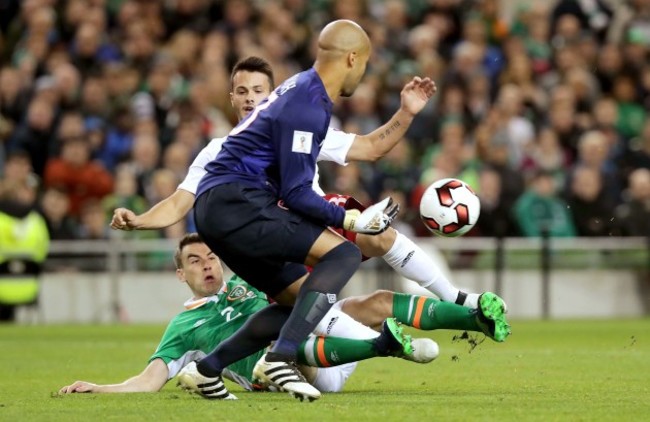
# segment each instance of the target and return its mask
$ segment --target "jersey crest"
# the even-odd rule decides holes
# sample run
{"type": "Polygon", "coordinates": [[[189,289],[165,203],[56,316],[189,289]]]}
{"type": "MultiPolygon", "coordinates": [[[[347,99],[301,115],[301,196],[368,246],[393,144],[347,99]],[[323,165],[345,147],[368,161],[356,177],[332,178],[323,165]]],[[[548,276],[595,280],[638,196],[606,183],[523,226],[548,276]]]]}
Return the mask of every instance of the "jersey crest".
{"type": "Polygon", "coordinates": [[[238,285],[233,288],[229,293],[227,297],[228,302],[229,301],[235,301],[245,297],[248,291],[247,288],[241,285],[238,285]]]}

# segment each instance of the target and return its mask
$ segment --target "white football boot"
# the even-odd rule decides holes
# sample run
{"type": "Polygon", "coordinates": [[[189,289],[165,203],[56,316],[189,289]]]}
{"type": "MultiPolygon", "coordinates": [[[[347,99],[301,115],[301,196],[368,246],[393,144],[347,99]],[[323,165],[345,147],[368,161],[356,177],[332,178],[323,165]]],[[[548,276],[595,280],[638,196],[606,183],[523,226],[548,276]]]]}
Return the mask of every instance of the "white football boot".
{"type": "Polygon", "coordinates": [[[311,402],[320,398],[321,394],[317,389],[307,382],[303,375],[292,362],[278,361],[266,361],[266,353],[257,362],[253,370],[253,376],[263,383],[274,386],[281,391],[285,391],[302,401],[306,399],[311,402]]]}
{"type": "Polygon", "coordinates": [[[196,362],[192,361],[181,370],[178,376],[177,386],[189,392],[198,394],[208,399],[235,400],[238,398],[230,393],[225,386],[221,376],[213,377],[207,377],[202,375],[198,372],[196,362]]]}
{"type": "Polygon", "coordinates": [[[419,363],[428,363],[439,357],[439,346],[435,341],[429,338],[416,338],[411,340],[412,349],[413,349],[412,353],[401,356],[403,359],[419,363]]]}

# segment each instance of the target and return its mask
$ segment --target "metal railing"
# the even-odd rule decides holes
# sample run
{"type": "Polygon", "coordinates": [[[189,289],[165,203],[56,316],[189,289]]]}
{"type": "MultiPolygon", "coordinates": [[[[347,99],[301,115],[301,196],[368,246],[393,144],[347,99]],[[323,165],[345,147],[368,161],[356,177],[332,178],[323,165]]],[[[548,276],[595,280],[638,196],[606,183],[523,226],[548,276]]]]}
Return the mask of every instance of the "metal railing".
{"type": "MultiPolygon", "coordinates": [[[[650,238],[638,237],[570,238],[432,238],[415,238],[416,243],[423,247],[435,247],[446,257],[451,267],[471,268],[494,271],[493,290],[500,294],[505,270],[510,268],[539,270],[542,293],[543,316],[549,316],[549,284],[550,274],[554,269],[568,266],[575,269],[588,268],[608,268],[612,266],[620,268],[633,268],[646,274],[650,283],[650,238]]],[[[56,261],[66,261],[68,265],[84,271],[107,272],[110,282],[110,294],[116,310],[119,309],[119,280],[121,271],[173,269],[172,256],[177,244],[175,240],[161,239],[112,239],[91,241],[52,241],[45,271],[56,271],[56,261]],[[153,267],[147,257],[157,254],[158,258],[153,267]]],[[[371,270],[385,282],[392,277],[386,265],[374,265],[371,270]]]]}

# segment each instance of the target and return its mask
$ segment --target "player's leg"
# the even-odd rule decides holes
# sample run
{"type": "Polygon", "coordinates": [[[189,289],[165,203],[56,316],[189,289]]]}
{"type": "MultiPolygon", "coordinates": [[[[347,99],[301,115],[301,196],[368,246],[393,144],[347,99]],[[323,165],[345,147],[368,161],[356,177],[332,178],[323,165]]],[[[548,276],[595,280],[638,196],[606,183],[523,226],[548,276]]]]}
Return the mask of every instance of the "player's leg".
{"type": "Polygon", "coordinates": [[[417,245],[407,237],[392,228],[377,236],[370,236],[361,234],[357,236],[356,243],[365,256],[380,256],[397,272],[404,277],[416,282],[439,297],[443,301],[456,303],[471,308],[477,308],[479,294],[464,292],[455,287],[429,256],[417,245]]]}
{"type": "MultiPolygon", "coordinates": [[[[407,237],[390,227],[389,229],[378,235],[364,235],[339,229],[335,230],[347,239],[357,244],[365,258],[381,257],[398,273],[408,279],[412,280],[433,293],[443,301],[452,302],[471,308],[477,308],[479,294],[464,292],[455,287],[429,255],[407,237]]],[[[364,206],[352,197],[344,195],[328,194],[325,199],[347,209],[354,209],[365,210],[364,206]]]]}
{"type": "Polygon", "coordinates": [[[300,368],[309,382],[321,392],[340,392],[343,388],[347,380],[357,367],[357,363],[355,362],[334,367],[322,368],[315,368],[302,365],[300,368]]]}
{"type": "MultiPolygon", "coordinates": [[[[277,374],[299,373],[295,365],[299,345],[322,319],[336,301],[339,292],[359,266],[361,256],[357,247],[326,229],[313,243],[304,262],[312,267],[312,271],[300,288],[292,313],[282,329],[278,338],[271,349],[258,363],[254,369],[254,375],[263,381],[271,383],[277,387],[285,389],[300,398],[314,399],[319,397],[308,392],[304,393],[307,389],[299,381],[284,383],[277,379],[277,374]]],[[[305,230],[308,235],[310,229],[306,224],[305,230]]]]}
{"type": "MultiPolygon", "coordinates": [[[[210,248],[235,272],[257,288],[272,296],[281,292],[277,287],[286,288],[303,274],[295,275],[296,264],[289,265],[285,262],[306,263],[313,266],[312,272],[303,283],[298,293],[294,308],[272,349],[259,363],[256,367],[260,373],[280,372],[290,374],[279,387],[294,393],[302,398],[316,399],[320,394],[304,380],[294,365],[299,344],[305,339],[337,299],[337,295],[359,266],[361,254],[355,245],[345,241],[327,229],[281,207],[269,192],[247,189],[234,184],[215,187],[199,197],[195,205],[197,229],[210,248]]],[[[226,365],[226,357],[221,356],[214,368],[223,369],[226,365]]]]}
{"type": "Polygon", "coordinates": [[[347,314],[366,325],[373,326],[381,322],[383,318],[394,316],[400,323],[424,330],[447,329],[482,332],[497,342],[502,342],[510,333],[510,328],[505,317],[505,303],[493,293],[487,292],[480,296],[478,309],[470,309],[462,306],[428,297],[411,295],[381,290],[368,295],[348,298],[343,301],[342,310],[347,314]]]}
{"type": "Polygon", "coordinates": [[[370,337],[363,339],[346,338],[329,336],[327,337],[310,335],[304,343],[300,346],[298,354],[298,363],[316,367],[329,367],[376,357],[387,356],[401,357],[412,353],[411,338],[403,334],[401,327],[393,317],[382,322],[382,330],[378,333],[368,328],[370,337]]]}
{"type": "MultiPolygon", "coordinates": [[[[379,333],[354,319],[350,316],[342,311],[342,304],[348,299],[337,302],[319,324],[313,332],[317,335],[332,336],[355,339],[364,339],[377,337],[379,333]]],[[[413,352],[400,353],[396,356],[412,361],[420,363],[427,363],[437,358],[439,352],[439,348],[436,342],[428,338],[415,338],[410,340],[413,352]]],[[[382,325],[376,329],[380,330],[386,326],[382,325]]],[[[404,336],[408,339],[409,336],[404,336]]]]}

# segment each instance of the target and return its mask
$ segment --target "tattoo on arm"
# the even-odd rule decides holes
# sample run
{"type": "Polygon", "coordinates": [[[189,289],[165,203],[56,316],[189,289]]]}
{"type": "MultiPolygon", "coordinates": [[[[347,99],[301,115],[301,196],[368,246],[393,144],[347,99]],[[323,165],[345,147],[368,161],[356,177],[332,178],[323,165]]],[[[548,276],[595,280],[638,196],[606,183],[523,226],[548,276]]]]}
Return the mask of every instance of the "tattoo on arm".
{"type": "Polygon", "coordinates": [[[387,137],[399,127],[400,127],[400,122],[396,121],[387,128],[384,132],[379,134],[379,140],[383,140],[387,137]]]}

